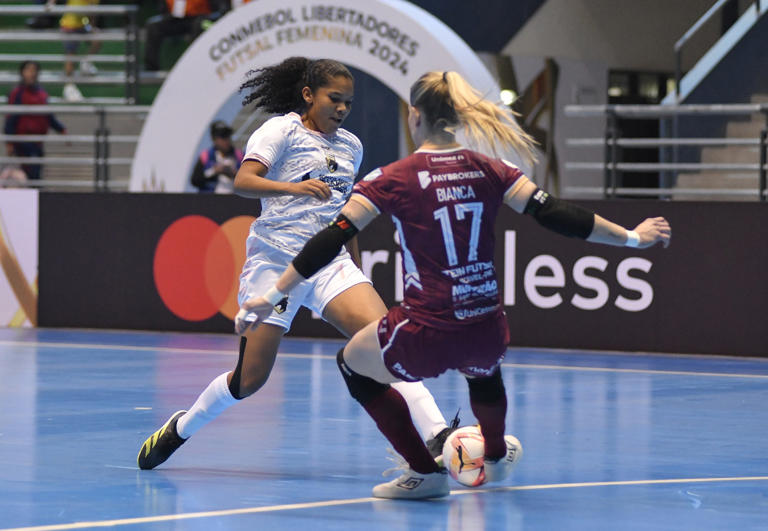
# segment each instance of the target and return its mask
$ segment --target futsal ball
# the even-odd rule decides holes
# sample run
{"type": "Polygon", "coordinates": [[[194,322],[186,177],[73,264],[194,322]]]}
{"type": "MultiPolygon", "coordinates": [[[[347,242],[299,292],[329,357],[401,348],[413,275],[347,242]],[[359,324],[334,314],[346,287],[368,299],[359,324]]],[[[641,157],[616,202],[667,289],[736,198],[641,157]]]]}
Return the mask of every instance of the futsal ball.
{"type": "Polygon", "coordinates": [[[458,429],[449,435],[443,446],[443,463],[451,477],[461,484],[470,487],[477,487],[485,482],[484,461],[484,438],[477,426],[466,426],[458,429]]]}

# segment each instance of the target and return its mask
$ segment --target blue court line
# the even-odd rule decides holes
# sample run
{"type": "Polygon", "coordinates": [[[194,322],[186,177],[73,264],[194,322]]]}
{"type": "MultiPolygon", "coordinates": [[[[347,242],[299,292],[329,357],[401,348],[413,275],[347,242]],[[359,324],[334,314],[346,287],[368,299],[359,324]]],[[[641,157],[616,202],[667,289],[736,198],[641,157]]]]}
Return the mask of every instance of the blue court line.
{"type": "MultiPolygon", "coordinates": [[[[502,367],[530,369],[553,370],[639,374],[672,375],[733,378],[758,379],[768,380],[768,374],[686,371],[679,371],[644,369],[631,369],[600,367],[593,367],[562,365],[553,365],[510,363],[502,363],[502,367]]],[[[234,350],[219,350],[147,346],[132,346],[120,345],[80,343],[62,343],[27,341],[16,341],[0,340],[0,346],[11,346],[80,349],[130,351],[164,352],[169,353],[223,355],[231,356],[235,354],[234,350]]],[[[277,357],[300,359],[320,359],[335,360],[335,355],[288,353],[280,352],[277,357]]],[[[669,357],[677,357],[673,355],[669,357]]]]}
{"type": "MultiPolygon", "coordinates": [[[[149,523],[207,518],[273,512],[352,505],[364,503],[380,503],[394,501],[370,497],[334,500],[256,507],[188,513],[184,513],[110,520],[76,522],[65,524],[58,524],[0,529],[0,531],[57,531],[103,527],[111,527],[149,523]]],[[[670,484],[739,482],[756,481],[768,481],[768,476],[744,476],[746,477],[699,478],[644,480],[550,484],[514,486],[479,489],[470,489],[452,490],[451,495],[477,494],[531,490],[549,490],[553,489],[619,486],[661,485],[670,484]]]]}

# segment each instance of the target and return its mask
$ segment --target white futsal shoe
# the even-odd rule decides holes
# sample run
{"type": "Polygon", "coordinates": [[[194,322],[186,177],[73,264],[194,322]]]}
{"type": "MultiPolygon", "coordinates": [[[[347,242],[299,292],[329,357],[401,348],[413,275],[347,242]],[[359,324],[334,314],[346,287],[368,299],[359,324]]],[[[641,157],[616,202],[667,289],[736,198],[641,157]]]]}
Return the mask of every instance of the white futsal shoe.
{"type": "Polygon", "coordinates": [[[81,102],[85,99],[83,95],[75,84],[70,81],[63,86],[63,90],[62,95],[64,100],[71,103],[81,102]]]}
{"type": "Polygon", "coordinates": [[[511,473],[522,456],[523,452],[522,446],[519,440],[515,437],[511,435],[505,435],[504,438],[507,449],[506,455],[495,461],[491,461],[486,458],[484,462],[485,481],[482,484],[501,481],[507,478],[511,473]]]}
{"type": "Polygon", "coordinates": [[[87,60],[82,60],[79,65],[79,69],[82,74],[88,76],[95,76],[98,72],[98,68],[91,62],[87,60]]]}
{"type": "Polygon", "coordinates": [[[414,471],[407,467],[403,474],[399,477],[389,482],[380,484],[374,487],[372,493],[374,497],[392,499],[420,499],[446,497],[450,492],[447,470],[443,469],[439,472],[427,474],[421,474],[414,471]]]}

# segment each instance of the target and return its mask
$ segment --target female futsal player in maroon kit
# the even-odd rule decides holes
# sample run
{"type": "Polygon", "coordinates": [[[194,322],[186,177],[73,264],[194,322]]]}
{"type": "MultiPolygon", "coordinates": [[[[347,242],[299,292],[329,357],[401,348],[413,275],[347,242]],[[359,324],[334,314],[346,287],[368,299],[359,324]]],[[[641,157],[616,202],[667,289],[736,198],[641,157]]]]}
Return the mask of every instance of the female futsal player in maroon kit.
{"type": "Polygon", "coordinates": [[[343,244],[382,212],[391,216],[399,233],[403,259],[404,301],[381,318],[356,333],[336,359],[352,396],[362,404],[382,432],[410,465],[398,479],[374,487],[373,496],[388,498],[428,498],[448,495],[449,489],[446,472],[432,458],[411,421],[406,402],[389,384],[402,380],[417,381],[455,368],[467,377],[471,406],[485,438],[485,482],[501,481],[512,472],[521,450],[515,438],[504,435],[507,402],[500,366],[509,341],[509,332],[500,299],[494,264],[494,221],[502,204],[529,215],[550,230],[598,243],[645,248],[658,242],[669,243],[672,229],[664,218],[648,218],[630,231],[578,206],[560,200],[539,189],[514,165],[501,159],[490,158],[459,145],[454,134],[463,127],[470,139],[496,147],[513,148],[525,156],[531,153],[532,140],[518,127],[510,113],[487,101],[456,72],[430,72],[421,76],[411,89],[408,125],[419,149],[407,158],[373,171],[354,187],[352,196],[334,223],[310,239],[275,285],[262,296],[246,300],[234,324],[238,333],[255,324],[242,319],[250,311],[257,315],[257,325],[291,289],[333,259],[343,244]]]}

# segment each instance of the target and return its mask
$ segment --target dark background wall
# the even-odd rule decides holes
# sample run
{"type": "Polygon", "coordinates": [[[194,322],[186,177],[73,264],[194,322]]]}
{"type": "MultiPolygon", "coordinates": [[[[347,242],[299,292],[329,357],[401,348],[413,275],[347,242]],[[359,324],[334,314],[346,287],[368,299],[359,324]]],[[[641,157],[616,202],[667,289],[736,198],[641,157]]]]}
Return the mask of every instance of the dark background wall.
{"type": "Polygon", "coordinates": [[[359,174],[361,178],[374,168],[393,162],[399,158],[398,146],[399,130],[399,97],[380,81],[364,72],[350,68],[355,78],[355,101],[352,111],[344,123],[344,127],[358,136],[364,147],[364,155],[359,174]]]}
{"type": "MultiPolygon", "coordinates": [[[[662,215],[670,219],[674,234],[672,247],[643,250],[608,247],[567,239],[541,229],[532,220],[505,209],[498,219],[496,268],[506,294],[511,287],[503,283],[505,272],[514,267],[514,303],[506,306],[514,346],[526,346],[767,356],[768,330],[763,323],[768,311],[768,281],[764,270],[768,259],[768,232],[751,229],[748,241],[741,237],[746,228],[768,225],[768,212],[760,203],[678,203],[643,201],[582,203],[623,225],[632,227],[647,215],[662,215]],[[532,277],[553,277],[554,270],[530,265],[542,257],[562,273],[563,282],[551,287],[532,286],[532,277]],[[558,295],[561,302],[552,308],[542,308],[539,299],[558,295]],[[589,311],[577,306],[574,297],[590,302],[603,301],[589,311]],[[620,302],[644,300],[635,311],[622,310],[620,302]],[[585,260],[605,267],[578,270],[585,260]],[[509,230],[515,232],[515,246],[507,246],[509,230]]],[[[257,202],[233,196],[68,194],[40,193],[39,326],[228,332],[233,328],[230,319],[219,313],[198,321],[184,320],[170,311],[158,293],[153,272],[155,253],[161,236],[173,222],[187,215],[203,216],[218,224],[239,215],[257,215],[257,202]]],[[[397,258],[391,222],[382,216],[361,234],[361,248],[367,252],[386,251],[386,260],[372,268],[372,281],[388,305],[395,304],[395,265],[397,258]]],[[[338,337],[331,327],[304,314],[295,321],[293,334],[320,337],[338,337]]],[[[194,291],[207,288],[194,282],[183,288],[194,291]]]]}
{"type": "Polygon", "coordinates": [[[465,40],[474,51],[498,53],[546,0],[484,0],[473,2],[451,2],[443,0],[409,0],[414,4],[426,10],[441,20],[465,40]]]}

